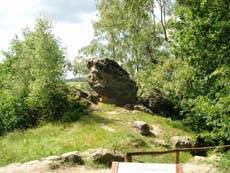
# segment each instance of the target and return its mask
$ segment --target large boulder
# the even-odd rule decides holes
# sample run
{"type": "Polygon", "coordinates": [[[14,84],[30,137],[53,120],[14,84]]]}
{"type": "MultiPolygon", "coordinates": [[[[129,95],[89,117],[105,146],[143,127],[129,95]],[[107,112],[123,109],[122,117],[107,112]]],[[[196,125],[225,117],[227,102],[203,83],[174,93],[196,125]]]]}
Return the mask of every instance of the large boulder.
{"type": "Polygon", "coordinates": [[[135,104],[137,100],[137,88],[136,83],[132,80],[130,78],[128,73],[117,63],[113,60],[106,58],[102,59],[95,59],[89,60],[87,66],[89,70],[88,79],[88,81],[90,85],[99,95],[102,98],[102,102],[115,104],[120,106],[128,104],[135,104]]]}
{"type": "Polygon", "coordinates": [[[175,108],[174,109],[174,104],[162,94],[158,91],[154,91],[156,92],[152,92],[152,94],[146,95],[148,96],[142,95],[140,98],[144,106],[151,110],[154,114],[155,113],[165,116],[170,117],[173,119],[177,119],[177,112],[175,108]]]}

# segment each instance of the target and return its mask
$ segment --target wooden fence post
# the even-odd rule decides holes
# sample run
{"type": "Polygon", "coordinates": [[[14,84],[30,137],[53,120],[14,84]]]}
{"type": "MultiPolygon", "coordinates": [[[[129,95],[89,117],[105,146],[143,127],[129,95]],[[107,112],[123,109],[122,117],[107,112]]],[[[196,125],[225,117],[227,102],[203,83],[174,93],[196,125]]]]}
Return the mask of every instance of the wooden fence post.
{"type": "Polygon", "coordinates": [[[128,154],[126,154],[125,158],[125,162],[132,162],[132,156],[128,154]]]}
{"type": "Polygon", "coordinates": [[[176,164],[180,163],[179,162],[179,150],[176,150],[176,164]]]}

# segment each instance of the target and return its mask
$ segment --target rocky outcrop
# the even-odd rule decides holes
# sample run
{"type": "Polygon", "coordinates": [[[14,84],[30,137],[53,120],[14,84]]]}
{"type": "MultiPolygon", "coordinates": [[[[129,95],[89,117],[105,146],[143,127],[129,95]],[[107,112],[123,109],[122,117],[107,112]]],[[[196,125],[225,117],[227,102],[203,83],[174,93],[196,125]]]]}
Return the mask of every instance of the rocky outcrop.
{"type": "Polygon", "coordinates": [[[93,59],[89,61],[88,62],[87,66],[89,70],[88,79],[88,81],[90,85],[99,95],[102,99],[102,102],[108,103],[115,104],[120,106],[128,104],[135,104],[137,100],[137,88],[136,83],[132,80],[130,78],[128,73],[117,63],[113,60],[106,58],[104,59],[93,59]]]}
{"type": "Polygon", "coordinates": [[[173,148],[189,148],[193,147],[195,143],[193,139],[189,136],[175,136],[171,138],[172,149],[173,148]]]}
{"type": "Polygon", "coordinates": [[[153,134],[150,130],[150,129],[149,125],[145,122],[141,121],[134,121],[134,127],[141,135],[146,136],[153,135],[153,134]]]}
{"type": "Polygon", "coordinates": [[[70,95],[72,100],[76,100],[80,101],[83,105],[88,106],[90,106],[92,104],[98,104],[96,103],[100,102],[100,97],[95,93],[89,93],[80,89],[76,88],[72,88],[70,92],[70,95]]]}
{"type": "Polygon", "coordinates": [[[123,162],[124,160],[124,158],[119,154],[114,152],[107,149],[99,149],[95,150],[94,154],[93,152],[91,156],[93,161],[99,163],[101,163],[107,165],[111,165],[113,161],[123,162]]]}
{"type": "Polygon", "coordinates": [[[174,104],[168,99],[158,91],[156,91],[151,94],[147,96],[142,95],[141,98],[140,96],[141,101],[145,107],[151,110],[151,112],[163,115],[169,117],[171,117],[173,119],[177,119],[176,115],[176,111],[174,107],[174,104]]]}
{"type": "Polygon", "coordinates": [[[144,106],[140,104],[136,105],[134,105],[134,110],[142,111],[148,113],[153,114],[153,112],[151,110],[144,106]]]}
{"type": "Polygon", "coordinates": [[[117,63],[113,60],[106,58],[102,59],[92,59],[88,61],[87,66],[89,70],[88,81],[90,85],[96,92],[100,97],[104,103],[108,103],[115,104],[119,106],[123,106],[129,110],[134,110],[132,109],[144,111],[148,113],[155,113],[170,117],[173,119],[179,119],[176,117],[177,113],[173,103],[158,91],[153,92],[147,96],[143,95],[138,98],[137,95],[137,91],[138,89],[135,82],[131,80],[128,73],[117,63]]]}
{"type": "Polygon", "coordinates": [[[66,153],[62,155],[61,156],[61,157],[65,163],[66,162],[76,163],[80,165],[84,164],[84,162],[81,157],[79,152],[78,151],[74,151],[72,152],[66,153]]]}

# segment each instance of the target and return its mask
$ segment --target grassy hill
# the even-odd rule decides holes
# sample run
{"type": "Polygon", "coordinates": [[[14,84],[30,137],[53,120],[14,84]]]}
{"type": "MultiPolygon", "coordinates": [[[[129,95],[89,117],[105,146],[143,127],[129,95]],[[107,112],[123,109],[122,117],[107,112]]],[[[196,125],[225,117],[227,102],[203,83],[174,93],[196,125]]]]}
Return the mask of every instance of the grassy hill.
{"type": "MultiPolygon", "coordinates": [[[[65,124],[61,123],[45,123],[35,128],[22,131],[18,131],[10,133],[0,138],[0,166],[15,162],[24,162],[37,159],[41,159],[43,157],[51,155],[59,155],[63,153],[76,150],[80,151],[84,151],[88,149],[101,147],[115,150],[124,154],[128,151],[148,151],[163,150],[168,149],[157,144],[156,140],[162,139],[169,143],[171,137],[177,135],[186,135],[195,136],[190,132],[189,132],[178,122],[166,118],[137,111],[130,111],[107,104],[101,104],[91,113],[82,117],[79,121],[72,123],[65,124]],[[151,125],[156,126],[160,134],[156,137],[148,137],[142,136],[133,129],[133,121],[138,120],[147,122],[151,125]]],[[[174,162],[175,156],[173,154],[154,157],[135,157],[138,161],[170,163],[174,162]]],[[[188,152],[181,155],[181,161],[184,162],[188,160],[191,156],[188,152]]]]}

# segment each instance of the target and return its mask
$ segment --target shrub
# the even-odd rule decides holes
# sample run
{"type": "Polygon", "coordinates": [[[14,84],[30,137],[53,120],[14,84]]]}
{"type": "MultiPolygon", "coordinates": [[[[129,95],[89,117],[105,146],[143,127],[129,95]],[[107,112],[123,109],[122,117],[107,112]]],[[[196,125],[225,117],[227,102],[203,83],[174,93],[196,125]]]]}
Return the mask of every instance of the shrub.
{"type": "Polygon", "coordinates": [[[74,101],[69,101],[67,109],[67,111],[62,115],[61,120],[64,122],[70,122],[78,120],[78,119],[84,115],[86,115],[88,113],[88,109],[84,106],[79,103],[80,102],[74,101]]]}

